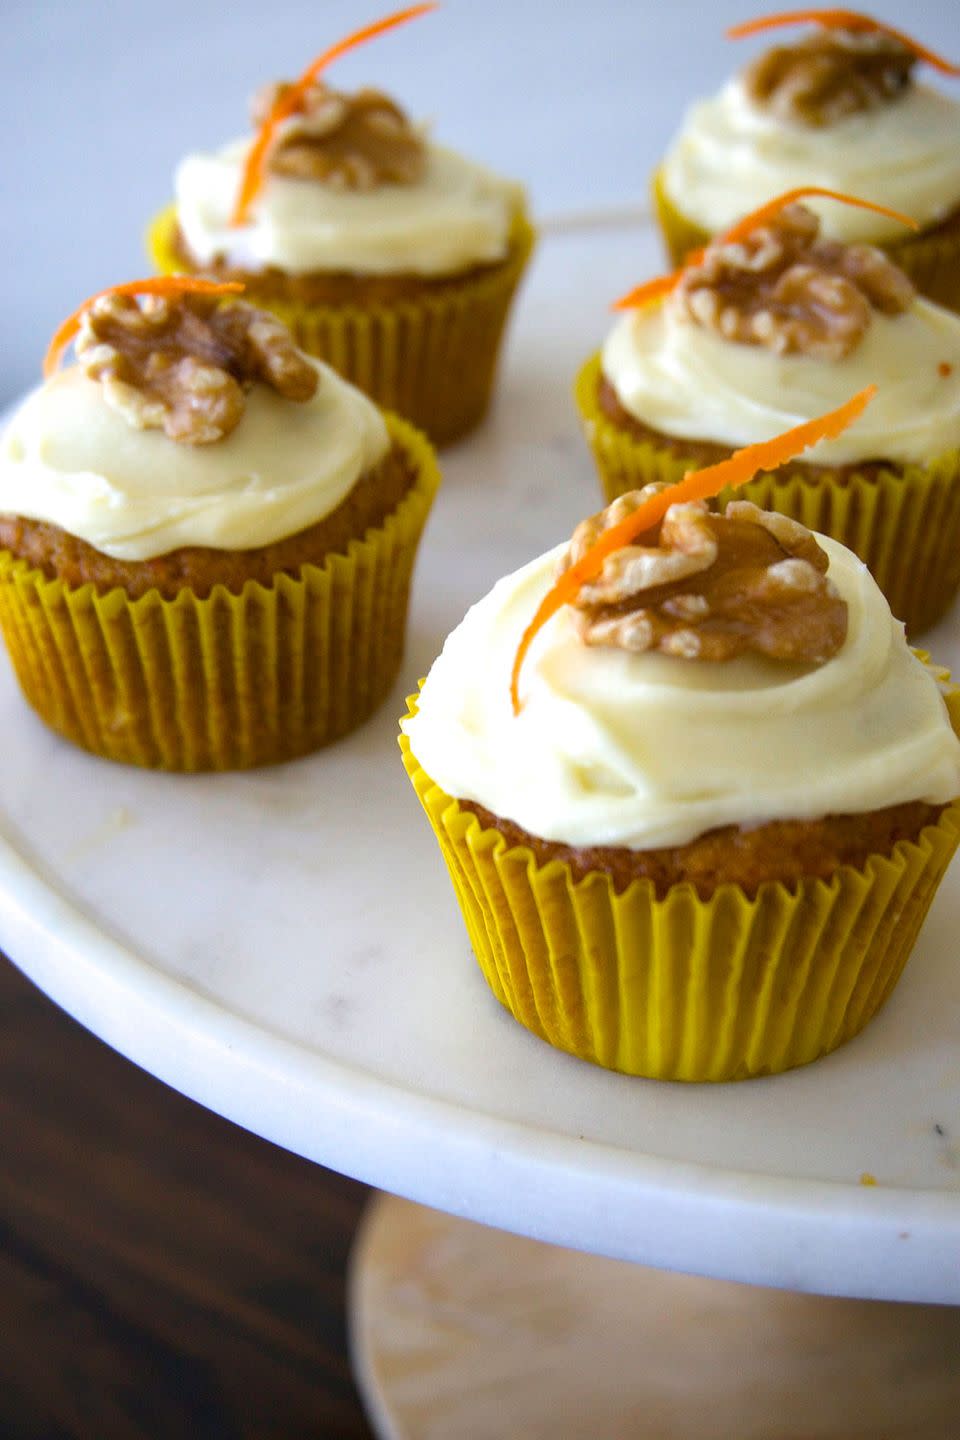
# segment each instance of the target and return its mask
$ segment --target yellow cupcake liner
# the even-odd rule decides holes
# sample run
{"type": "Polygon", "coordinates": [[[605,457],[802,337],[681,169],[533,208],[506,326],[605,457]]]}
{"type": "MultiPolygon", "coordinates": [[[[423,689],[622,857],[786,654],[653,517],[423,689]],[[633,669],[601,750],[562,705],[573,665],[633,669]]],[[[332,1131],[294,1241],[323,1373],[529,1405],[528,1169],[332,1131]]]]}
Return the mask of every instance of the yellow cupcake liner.
{"type": "MultiPolygon", "coordinates": [[[[910,278],[920,294],[950,309],[960,310],[960,229],[954,232],[931,231],[905,235],[903,239],[889,241],[879,246],[910,278]]],[[[690,252],[707,244],[712,237],[709,232],[683,215],[666,193],[661,169],[653,177],[651,188],[654,210],[672,267],[680,267],[690,252]]]]}
{"type": "MultiPolygon", "coordinates": [[[[941,878],[960,840],[960,802],[954,802],[915,841],[898,843],[890,855],[871,855],[862,868],[843,867],[828,881],[804,880],[793,891],[778,883],[764,884],[752,900],[735,884],[722,885],[705,901],[685,882],[658,899],[651,881],[637,879],[618,895],[609,876],[596,870],[578,882],[560,859],[540,866],[529,848],[513,845],[442,791],[418,764],[405,735],[400,738],[404,764],[439,842],[480,968],[495,996],[521,1024],[553,1046],[607,1068],[653,1079],[720,1082],[774,1074],[811,1062],[854,1037],[883,1005],[899,978],[941,878]]],[[[947,696],[954,728],[960,727],[960,691],[947,696]]],[[[408,698],[409,714],[416,713],[417,697],[408,698]]]]}
{"type": "MultiPolygon", "coordinates": [[[[435,444],[446,444],[462,437],[482,419],[490,400],[503,333],[512,300],[533,248],[536,233],[524,214],[516,219],[507,258],[500,264],[458,281],[456,277],[417,298],[359,306],[289,302],[258,294],[256,285],[248,281],[244,298],[273,312],[287,324],[301,349],[324,360],[383,407],[400,414],[425,431],[435,444]]],[[[160,273],[180,273],[185,267],[173,244],[178,223],[174,206],[161,213],[148,229],[147,250],[160,273]]]]}
{"type": "MultiPolygon", "coordinates": [[[[761,507],[793,517],[811,529],[837,540],[855,552],[868,566],[894,613],[914,636],[938,620],[960,589],[960,450],[952,450],[924,465],[885,465],[875,473],[838,474],[826,468],[809,474],[762,474],[735,492],[761,507]]],[[[580,369],[575,386],[576,401],[607,500],[655,480],[673,484],[689,469],[702,468],[702,462],[683,459],[650,442],[639,440],[606,416],[597,401],[602,362],[598,352],[580,369]]],[[[718,499],[722,506],[735,494],[727,490],[718,499]]]]}
{"type": "Polygon", "coordinates": [[[927,298],[951,310],[960,311],[960,232],[936,232],[905,237],[902,241],[890,242],[881,247],[912,281],[918,292],[927,298]]]}
{"type": "Polygon", "coordinates": [[[250,580],[237,595],[218,585],[202,600],[186,588],[172,601],[154,590],[135,600],[118,588],[100,596],[91,584],[75,588],[47,577],[7,551],[0,552],[0,624],[23,694],[45,722],[77,745],[110,760],[174,771],[229,770],[281,762],[317,749],[357,727],[386,698],[402,659],[410,581],[419,539],[440,480],[435,458],[427,441],[405,422],[386,416],[391,437],[417,478],[387,520],[318,565],[304,565],[297,576],[278,574],[269,588],[250,580]]]}
{"type": "Polygon", "coordinates": [[[689,253],[707,244],[711,237],[710,233],[684,216],[667,196],[663,181],[662,170],[657,169],[651,181],[651,197],[654,211],[672,269],[680,268],[689,253]]]}

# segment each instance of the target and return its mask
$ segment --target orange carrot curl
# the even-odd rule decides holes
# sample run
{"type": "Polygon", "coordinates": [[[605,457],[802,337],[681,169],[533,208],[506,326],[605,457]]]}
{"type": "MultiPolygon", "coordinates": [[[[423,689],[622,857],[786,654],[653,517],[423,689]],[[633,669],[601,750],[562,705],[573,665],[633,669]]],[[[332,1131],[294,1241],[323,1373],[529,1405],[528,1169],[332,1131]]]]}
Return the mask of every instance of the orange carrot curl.
{"type": "MultiPolygon", "coordinates": [[[[917,221],[903,213],[861,198],[818,186],[804,186],[786,191],[740,219],[726,232],[715,239],[713,244],[725,244],[741,240],[755,228],[773,217],[788,204],[813,196],[832,199],[874,212],[896,220],[914,230],[921,228],[917,221]]],[[[705,254],[705,247],[691,253],[682,267],[671,274],[655,278],[638,286],[614,302],[613,309],[620,310],[635,308],[647,304],[674,289],[688,268],[699,263],[705,254]]]]}
{"type": "Polygon", "coordinates": [[[793,24],[816,23],[824,28],[843,29],[853,32],[883,34],[899,42],[917,57],[943,73],[952,76],[960,76],[960,66],[956,65],[923,46],[901,31],[862,13],[843,9],[809,9],[767,15],[733,26],[726,31],[726,39],[743,38],[775,28],[793,24]]]}
{"type": "Polygon", "coordinates": [[[795,427],[770,440],[743,447],[722,462],[697,471],[688,471],[681,481],[649,498],[624,520],[604,531],[595,544],[554,582],[522,636],[513,665],[510,691],[514,715],[520,712],[519,682],[522,666],[531,645],[541,628],[565,604],[574,602],[582,586],[600,574],[607,557],[659,523],[673,504],[713,497],[726,487],[737,488],[751,480],[757,473],[778,468],[824,438],[837,438],[863,411],[878,389],[871,384],[833,411],[795,427]]]}
{"type": "MultiPolygon", "coordinates": [[[[684,266],[669,274],[658,276],[634,288],[613,302],[613,310],[623,310],[642,307],[672,292],[676,287],[685,271],[695,261],[692,255],[684,266]]],[[[697,263],[702,256],[702,250],[697,252],[697,263]]]]}
{"type": "Polygon", "coordinates": [[[885,206],[840,192],[817,186],[805,186],[788,191],[741,219],[722,236],[721,243],[729,243],[742,239],[754,228],[771,218],[785,206],[797,200],[813,196],[837,200],[893,219],[916,231],[920,228],[919,222],[903,213],[885,206]]]}
{"type": "Polygon", "coordinates": [[[233,213],[230,222],[231,226],[240,226],[246,222],[251,204],[261,189],[265,179],[267,155],[279,125],[296,111],[303,97],[325,69],[343,54],[389,30],[438,8],[439,0],[417,4],[391,14],[352,33],[319,55],[277,101],[261,126],[248,153],[233,213]]]}
{"type": "Polygon", "coordinates": [[[91,296],[63,322],[52,338],[43,362],[43,374],[47,379],[56,371],[65,351],[77,333],[83,316],[89,307],[102,297],[109,295],[146,295],[167,296],[191,293],[218,295],[241,293],[245,287],[241,282],[214,282],[197,277],[182,275],[171,275],[126,282],[102,290],[91,296]]]}

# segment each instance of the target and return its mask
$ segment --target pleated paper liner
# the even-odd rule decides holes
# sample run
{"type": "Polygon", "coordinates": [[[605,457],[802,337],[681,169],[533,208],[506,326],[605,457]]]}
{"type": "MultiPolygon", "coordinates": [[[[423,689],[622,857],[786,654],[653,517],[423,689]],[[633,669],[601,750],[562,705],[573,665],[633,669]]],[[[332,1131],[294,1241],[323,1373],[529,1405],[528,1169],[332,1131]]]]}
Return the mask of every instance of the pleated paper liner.
{"type": "Polygon", "coordinates": [[[709,232],[685,217],[667,196],[661,170],[656,170],[651,182],[651,195],[655,216],[659,226],[671,269],[680,268],[689,253],[706,245],[712,237],[709,232]]]}
{"type": "MultiPolygon", "coordinates": [[[[952,450],[925,465],[885,466],[876,474],[837,475],[827,469],[811,469],[808,475],[762,474],[735,493],[761,507],[794,517],[811,529],[842,542],[867,564],[895,615],[903,621],[911,635],[917,635],[940,618],[960,588],[960,451],[952,450]]],[[[597,400],[602,361],[597,353],[580,369],[575,388],[576,401],[607,500],[652,481],[674,482],[702,462],[686,460],[630,434],[604,414],[597,400]]],[[[723,506],[734,494],[726,491],[718,498],[723,506]]]]}
{"type": "MultiPolygon", "coordinates": [[[[441,790],[422,769],[402,735],[403,761],[448,865],[476,959],[495,997],[528,1029],[561,1050],[610,1069],[653,1079],[720,1082],[778,1073],[813,1061],[855,1036],[881,1007],[897,982],[937,887],[960,840],[960,802],[955,802],[913,842],[899,842],[890,855],[872,855],[862,868],[842,867],[831,879],[802,881],[793,891],[778,883],[766,883],[752,900],[735,884],[720,885],[709,900],[700,900],[690,884],[676,885],[660,900],[646,878],[617,895],[609,875],[595,871],[578,882],[560,859],[539,866],[530,849],[510,844],[441,790]]],[[[955,728],[960,724],[957,691],[947,698],[955,728]]]]}
{"type": "Polygon", "coordinates": [[[100,596],[90,584],[75,589],[47,577],[7,551],[0,552],[0,623],[23,694],[44,721],[75,744],[111,760],[175,771],[230,770],[284,761],[319,748],[358,726],[384,700],[402,659],[409,588],[419,539],[440,479],[435,459],[425,439],[403,421],[387,416],[388,429],[415,477],[412,487],[384,523],[351,542],[346,553],[329,555],[321,565],[304,565],[297,577],[280,573],[269,587],[249,581],[238,595],[219,585],[204,600],[185,589],[172,601],[154,590],[133,601],[119,588],[100,596]]]}
{"type": "MultiPolygon", "coordinates": [[[[960,310],[960,222],[945,229],[933,228],[878,245],[910,278],[920,294],[949,309],[960,310]]],[[[690,252],[707,244],[712,237],[710,233],[683,215],[667,194],[663,182],[662,170],[658,170],[653,177],[651,188],[654,210],[672,268],[678,268],[690,252]]]]}
{"type": "MultiPolygon", "coordinates": [[[[516,220],[507,259],[475,276],[449,282],[414,299],[364,306],[307,304],[258,295],[255,284],[248,283],[243,298],[276,314],[288,325],[299,347],[325,361],[384,408],[395,411],[425,431],[436,444],[447,444],[463,436],[479,422],[488,408],[504,328],[512,299],[531,253],[536,234],[525,215],[516,220]]],[[[172,206],[155,219],[147,235],[148,252],[160,273],[178,273],[186,268],[174,245],[177,223],[172,206]]]]}

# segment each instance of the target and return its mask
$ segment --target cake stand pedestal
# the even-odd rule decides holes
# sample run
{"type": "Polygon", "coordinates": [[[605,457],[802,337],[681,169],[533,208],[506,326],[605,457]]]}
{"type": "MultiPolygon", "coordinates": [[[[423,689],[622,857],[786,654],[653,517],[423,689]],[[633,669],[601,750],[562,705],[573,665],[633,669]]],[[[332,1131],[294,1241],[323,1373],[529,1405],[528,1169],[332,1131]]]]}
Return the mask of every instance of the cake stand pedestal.
{"type": "MultiPolygon", "coordinates": [[[[405,1369],[411,1385],[440,1383],[439,1361],[398,1349],[394,1322],[412,1323],[421,1267],[437,1289],[435,1318],[420,1309],[424,1337],[447,1324],[449,1344],[472,1328],[488,1341],[474,1356],[503,1393],[520,1367],[551,1366],[551,1388],[614,1393],[612,1375],[622,1370],[617,1411],[643,1421],[666,1386],[757,1399],[786,1393],[755,1385],[759,1367],[801,1391],[780,1435],[812,1440],[807,1417],[848,1368],[862,1377],[865,1414],[881,1390],[883,1366],[856,1369],[852,1352],[870,1324],[878,1357],[901,1316],[897,1398],[956,1336],[954,1312],[835,1305],[654,1274],[636,1265],[860,1299],[960,1305],[960,869],[948,873],[896,993],[859,1038],[811,1067],[775,1078],[715,1087],[651,1083],[607,1072],[551,1049],[518,1026],[494,1001],[474,964],[446,872],[396,753],[397,717],[449,631],[498,577],[568,535],[601,498],[570,398],[573,375],[608,325],[609,300],[660,266],[657,244],[644,227],[599,227],[546,234],[522,298],[493,415],[469,441],[442,456],[445,479],[426,532],[414,588],[404,674],[378,714],[347,740],[296,763],[247,774],[168,776],[107,764],[60,741],[26,708],[7,666],[0,664],[0,946],[53,1000],[122,1053],[200,1103],[294,1152],[411,1200],[538,1241],[611,1258],[592,1261],[395,1206],[374,1212],[357,1268],[357,1354],[373,1398],[405,1369]],[[495,1351],[504,1326],[502,1303],[530,1342],[495,1351]],[[720,1378],[698,1386],[699,1345],[715,1355],[720,1378]],[[760,1367],[756,1342],[736,1350],[737,1333],[765,1337],[770,1363],[760,1367]],[[602,1384],[573,1363],[599,1348],[602,1384]],[[801,1355],[805,1324],[831,1338],[801,1355]],[[412,1273],[383,1256],[420,1255],[412,1273]]],[[[959,668],[957,612],[924,639],[938,661],[959,668]]],[[[623,1434],[570,1403],[558,1434],[623,1434]]],[[[710,1404],[676,1422],[687,1440],[722,1411],[710,1404]]],[[[409,1414],[383,1433],[481,1435],[472,1420],[458,1431],[409,1431],[409,1414]]],[[[532,1417],[487,1433],[539,1435],[532,1417]]]]}
{"type": "Polygon", "coordinates": [[[664,1272],[544,1244],[475,1224],[383,1194],[372,1203],[354,1250],[351,1283],[351,1336],[355,1374],[380,1440],[555,1440],[899,1440],[942,1440],[954,1433],[960,1405],[960,1308],[819,1297],[664,1272]]]}

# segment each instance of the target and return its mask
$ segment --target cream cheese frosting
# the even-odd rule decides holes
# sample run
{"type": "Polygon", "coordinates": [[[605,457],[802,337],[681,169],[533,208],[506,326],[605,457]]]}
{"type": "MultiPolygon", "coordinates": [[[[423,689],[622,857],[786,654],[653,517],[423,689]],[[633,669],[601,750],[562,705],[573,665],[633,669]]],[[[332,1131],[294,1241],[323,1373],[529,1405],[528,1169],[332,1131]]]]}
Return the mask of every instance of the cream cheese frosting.
{"type": "Polygon", "coordinates": [[[416,759],[450,796],[475,801],[537,836],[575,846],[621,846],[638,849],[684,844],[716,826],[863,812],[917,799],[940,804],[960,794],[960,749],[935,678],[909,651],[903,632],[865,566],[839,543],[817,536],[830,561],[828,575],[849,605],[847,638],[835,657],[816,669],[745,656],[721,663],[688,662],[654,652],[640,654],[581,644],[565,606],[538,632],[520,680],[524,708],[514,717],[509,694],[511,668],[520,637],[553,580],[562,545],[500,581],[449,636],[423,687],[417,715],[403,723],[416,759]]]}
{"type": "Polygon", "coordinates": [[[664,302],[627,311],[615,325],[603,346],[602,369],[625,409],[644,424],[669,436],[712,441],[733,447],[761,441],[834,408],[872,382],[879,390],[867,410],[837,439],[821,441],[803,455],[803,461],[820,465],[843,465],[879,457],[900,463],[925,462],[960,445],[960,316],[919,298],[900,316],[873,314],[863,337],[850,355],[836,362],[798,354],[779,356],[765,347],[732,342],[696,323],[668,297],[664,302]]]}
{"type": "MultiPolygon", "coordinates": [[[[877,201],[911,216],[925,227],[937,223],[960,204],[960,105],[929,87],[914,85],[890,104],[820,127],[787,124],[752,105],[737,77],[717,95],[691,107],[662,165],[662,182],[668,198],[685,217],[713,235],[730,227],[736,220],[781,193],[800,186],[815,185],[877,201]]],[[[805,201],[822,219],[824,234],[849,242],[881,243],[903,238],[908,232],[896,221],[832,201],[811,198],[805,201]]]]}
{"type": "Polygon", "coordinates": [[[424,176],[411,184],[383,184],[370,191],[341,190],[321,182],[270,174],[255,202],[250,222],[240,227],[229,226],[250,141],[240,139],[215,152],[190,155],[178,167],[175,182],[178,222],[193,259],[202,265],[221,257],[238,270],[255,271],[270,266],[298,275],[318,271],[346,271],[357,274],[411,273],[426,277],[453,274],[479,264],[495,262],[506,257],[514,217],[522,205],[522,188],[450,150],[429,144],[424,176]]]}
{"type": "Polygon", "coordinates": [[[314,398],[302,403],[289,402],[267,385],[255,384],[247,395],[245,412],[237,428],[225,439],[204,447],[176,444],[158,430],[136,429],[104,401],[102,387],[75,366],[61,371],[26,398],[9,423],[0,442],[0,511],[54,524],[116,559],[140,561],[153,558],[185,545],[244,550],[272,543],[314,524],[338,506],[359,478],[386,455],[390,440],[381,414],[367,398],[321,363],[313,360],[320,377],[314,398]]]}

